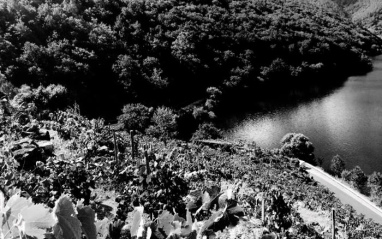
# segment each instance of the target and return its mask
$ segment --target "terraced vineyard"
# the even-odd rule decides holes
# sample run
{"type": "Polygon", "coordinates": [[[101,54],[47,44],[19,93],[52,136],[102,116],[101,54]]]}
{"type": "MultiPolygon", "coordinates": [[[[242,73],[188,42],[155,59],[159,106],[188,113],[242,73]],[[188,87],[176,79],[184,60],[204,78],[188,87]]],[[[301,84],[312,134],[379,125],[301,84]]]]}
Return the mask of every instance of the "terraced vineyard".
{"type": "Polygon", "coordinates": [[[65,238],[66,233],[76,232],[72,238],[79,238],[83,232],[88,238],[131,238],[135,237],[154,238],[198,238],[202,236],[224,238],[232,236],[244,238],[254,237],[259,238],[268,234],[284,236],[288,238],[323,238],[332,230],[327,225],[331,209],[336,207],[337,235],[341,238],[363,238],[367,236],[375,237],[382,234],[382,226],[357,215],[351,207],[342,205],[329,191],[313,181],[298,160],[284,156],[277,149],[269,150],[246,144],[224,145],[215,147],[174,140],[165,142],[139,134],[135,135],[120,131],[115,132],[105,125],[103,120],[89,120],[73,112],[59,112],[51,115],[49,120],[34,120],[24,112],[19,113],[3,118],[1,124],[2,129],[1,172],[0,180],[6,203],[1,212],[7,217],[7,210],[14,208],[20,200],[33,209],[38,205],[44,208],[47,218],[52,212],[56,217],[50,224],[28,224],[32,218],[24,217],[22,213],[12,230],[3,223],[2,232],[5,238],[16,237],[24,234],[33,236],[33,230],[44,230],[50,237],[65,238]],[[38,137],[43,130],[49,133],[49,142],[46,137],[44,147],[35,146],[35,154],[25,154],[20,158],[14,158],[14,151],[33,146],[24,146],[26,140],[31,145],[43,145],[38,137]],[[68,216],[79,221],[68,226],[60,222],[60,208],[72,208],[70,201],[78,205],[77,212],[68,216]],[[312,213],[321,219],[321,224],[308,219],[307,215],[312,213]],[[30,226],[28,230],[17,226],[23,221],[30,226]],[[264,215],[262,211],[262,201],[264,205],[264,215]]]}

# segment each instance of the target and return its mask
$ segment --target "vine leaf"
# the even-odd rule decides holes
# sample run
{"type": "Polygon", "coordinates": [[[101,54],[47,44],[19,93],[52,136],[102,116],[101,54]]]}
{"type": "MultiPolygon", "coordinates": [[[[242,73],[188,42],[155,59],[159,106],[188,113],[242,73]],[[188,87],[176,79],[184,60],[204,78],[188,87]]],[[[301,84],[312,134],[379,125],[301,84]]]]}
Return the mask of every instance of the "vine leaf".
{"type": "Polygon", "coordinates": [[[110,223],[108,219],[107,218],[103,218],[105,219],[98,221],[95,223],[97,234],[98,239],[105,239],[109,234],[109,227],[110,223]]]}
{"type": "Polygon", "coordinates": [[[184,226],[182,226],[181,235],[181,236],[185,237],[183,236],[188,236],[192,231],[192,227],[193,225],[191,213],[188,209],[187,211],[186,215],[186,219],[187,219],[184,226]]]}
{"type": "Polygon", "coordinates": [[[2,227],[3,223],[3,214],[5,213],[4,209],[5,205],[5,197],[2,191],[0,189],[0,228],[2,227]]]}
{"type": "Polygon", "coordinates": [[[13,228],[13,230],[12,229],[13,221],[17,221],[19,218],[19,214],[23,209],[28,207],[32,205],[33,203],[29,200],[20,196],[19,194],[15,194],[9,199],[7,203],[4,207],[1,214],[2,214],[2,221],[0,226],[0,231],[8,233],[11,229],[12,231],[13,232],[11,232],[13,236],[18,236],[18,232],[17,228],[13,228]]]}
{"type": "Polygon", "coordinates": [[[135,207],[135,210],[133,214],[133,219],[131,227],[131,236],[133,237],[139,235],[137,234],[142,232],[138,229],[140,229],[143,219],[143,215],[144,207],[143,206],[139,207],[135,207]]]}
{"type": "Polygon", "coordinates": [[[83,231],[88,239],[97,239],[97,232],[95,224],[95,213],[93,209],[90,208],[92,207],[80,205],[78,206],[77,207],[78,214],[77,216],[82,226],[81,226],[83,231]]]}
{"type": "Polygon", "coordinates": [[[146,233],[146,239],[150,239],[152,234],[152,229],[149,227],[148,226],[146,233]]]}
{"type": "Polygon", "coordinates": [[[48,208],[47,208],[42,204],[38,204],[36,205],[32,205],[28,207],[21,210],[20,214],[25,223],[25,225],[23,233],[29,236],[40,238],[44,238],[44,234],[46,233],[46,229],[53,227],[55,223],[52,214],[50,213],[48,208]]]}
{"type": "Polygon", "coordinates": [[[174,222],[170,223],[171,228],[170,233],[169,233],[167,238],[176,238],[180,236],[181,234],[181,222],[177,221],[172,221],[174,222]]]}
{"type": "Polygon", "coordinates": [[[174,220],[174,216],[169,212],[170,211],[164,210],[161,215],[158,216],[158,228],[162,228],[166,235],[170,235],[170,233],[173,227],[171,224],[174,220]]]}
{"type": "Polygon", "coordinates": [[[55,225],[53,229],[56,239],[81,239],[81,223],[77,218],[75,209],[68,195],[62,195],[56,202],[55,206],[53,210],[53,214],[56,218],[57,223],[55,225]]]}
{"type": "Polygon", "coordinates": [[[0,189],[0,212],[3,212],[5,205],[5,197],[2,191],[0,189]]]}

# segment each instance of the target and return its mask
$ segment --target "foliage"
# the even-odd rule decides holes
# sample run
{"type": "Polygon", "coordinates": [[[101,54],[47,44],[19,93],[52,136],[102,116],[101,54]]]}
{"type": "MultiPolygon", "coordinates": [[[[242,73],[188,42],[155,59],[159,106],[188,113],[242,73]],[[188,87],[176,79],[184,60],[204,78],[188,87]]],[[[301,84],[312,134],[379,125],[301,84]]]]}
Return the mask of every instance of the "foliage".
{"type": "Polygon", "coordinates": [[[1,229],[0,233],[2,238],[24,238],[27,236],[34,237],[40,239],[45,238],[46,235],[50,234],[58,239],[67,238],[71,238],[80,239],[83,231],[88,239],[97,239],[97,233],[95,223],[94,211],[90,208],[87,208],[82,205],[78,205],[78,214],[70,198],[66,195],[62,196],[56,201],[55,206],[52,212],[42,204],[33,204],[31,200],[22,197],[18,194],[14,194],[11,198],[9,198],[6,204],[4,194],[0,191],[0,221],[1,229]],[[53,230],[53,233],[47,232],[47,230],[53,230]]]}
{"type": "Polygon", "coordinates": [[[345,163],[343,159],[338,155],[337,155],[332,158],[330,166],[330,169],[333,174],[337,176],[341,176],[342,171],[345,169],[345,163]]]}
{"type": "MultiPolygon", "coordinates": [[[[182,238],[213,237],[214,233],[241,224],[243,214],[252,227],[260,228],[264,226],[272,234],[281,237],[288,231],[290,238],[321,237],[313,225],[306,224],[293,205],[303,203],[307,209],[322,212],[328,212],[333,208],[337,208],[336,219],[338,230],[342,231],[345,226],[350,238],[377,237],[382,231],[381,226],[356,214],[352,208],[342,205],[329,190],[314,181],[297,160],[284,155],[277,150],[269,150],[246,146],[242,144],[212,148],[208,146],[173,140],[169,140],[165,143],[161,140],[138,134],[134,137],[134,158],[131,151],[132,147],[129,135],[125,132],[114,132],[110,131],[102,120],[89,120],[72,111],[52,113],[51,120],[37,121],[30,116],[35,124],[58,131],[60,139],[65,136],[65,155],[53,155],[46,163],[38,162],[35,169],[30,171],[19,170],[10,151],[12,143],[20,140],[20,125],[10,120],[14,116],[6,116],[1,129],[5,140],[1,142],[0,179],[1,190],[6,191],[6,198],[12,197],[14,188],[19,187],[29,198],[30,202],[43,203],[50,207],[55,207],[53,211],[57,217],[66,218],[65,223],[58,223],[63,232],[54,237],[58,238],[66,233],[77,235],[79,230],[89,238],[93,237],[95,227],[99,238],[131,238],[135,235],[145,238],[182,238]],[[115,192],[118,207],[109,218],[102,218],[102,205],[92,191],[95,186],[99,190],[112,188],[115,192]],[[265,223],[252,223],[259,220],[262,200],[265,204],[265,223]],[[66,227],[73,227],[70,232],[64,232],[66,227]],[[97,211],[97,220],[92,210],[97,211]],[[71,202],[79,204],[75,208],[71,202]]],[[[52,232],[60,233],[57,225],[52,232]]],[[[110,196],[110,190],[104,193],[110,196]]]]}
{"type": "Polygon", "coordinates": [[[295,157],[310,163],[314,164],[314,147],[313,145],[305,135],[298,133],[289,133],[284,136],[281,140],[281,152],[285,155],[287,155],[291,157],[295,157]]]}
{"type": "Polygon", "coordinates": [[[355,166],[351,171],[350,169],[349,181],[353,187],[354,186],[356,188],[361,190],[364,185],[365,187],[365,185],[367,181],[367,177],[359,166],[355,166]]]}
{"type": "Polygon", "coordinates": [[[148,134],[153,136],[159,138],[167,139],[175,137],[178,134],[177,129],[177,120],[178,116],[174,113],[174,111],[169,108],[165,107],[161,107],[157,108],[151,120],[152,124],[147,130],[148,134]]]}
{"type": "Polygon", "coordinates": [[[0,90],[1,94],[7,96],[8,99],[10,99],[14,97],[17,93],[17,89],[16,88],[11,82],[7,81],[5,75],[0,72],[0,90]]]}
{"type": "MultiPolygon", "coordinates": [[[[245,89],[273,92],[275,85],[285,90],[313,83],[334,83],[328,75],[345,75],[368,71],[371,66],[369,56],[378,54],[381,49],[381,40],[361,26],[352,22],[332,5],[323,5],[310,1],[291,0],[247,1],[150,1],[146,2],[117,0],[63,1],[43,1],[26,0],[17,2],[0,1],[0,69],[6,80],[16,87],[26,84],[35,89],[41,85],[46,88],[49,84],[61,85],[66,88],[72,100],[79,103],[87,115],[117,115],[122,107],[129,102],[139,102],[157,107],[161,105],[178,106],[179,102],[187,102],[202,98],[209,87],[213,86],[220,91],[223,99],[233,92],[241,92],[245,89]]],[[[207,108],[213,107],[216,102],[208,101],[207,108]]]]}
{"type": "Polygon", "coordinates": [[[222,135],[221,131],[213,124],[211,123],[203,123],[205,124],[200,124],[198,129],[197,130],[193,135],[191,140],[212,139],[216,139],[221,137],[222,135]]]}
{"type": "Polygon", "coordinates": [[[124,129],[129,130],[133,130],[144,131],[148,126],[149,125],[152,114],[151,113],[151,109],[143,105],[138,103],[139,104],[128,104],[124,106],[122,110],[122,114],[118,117],[118,122],[123,125],[124,129]]]}
{"type": "Polygon", "coordinates": [[[21,197],[18,193],[14,195],[5,203],[5,199],[4,195],[0,190],[0,233],[2,238],[13,238],[18,237],[22,238],[26,235],[35,237],[39,238],[43,238],[45,233],[45,229],[50,228],[54,225],[54,221],[52,216],[47,208],[40,204],[35,205],[31,201],[21,197]]]}
{"type": "Polygon", "coordinates": [[[367,183],[367,185],[370,189],[370,194],[374,201],[376,201],[379,206],[381,206],[382,200],[381,202],[382,190],[382,174],[379,172],[373,172],[372,174],[368,176],[367,183]]]}
{"type": "Polygon", "coordinates": [[[369,29],[378,35],[381,35],[382,28],[380,23],[379,25],[380,18],[380,14],[382,10],[382,4],[378,1],[353,0],[351,1],[333,0],[333,2],[337,3],[340,9],[348,15],[354,22],[359,24],[369,29]]]}
{"type": "Polygon", "coordinates": [[[16,94],[14,98],[15,106],[19,108],[28,105],[33,105],[41,111],[47,110],[52,111],[60,109],[63,109],[67,107],[71,101],[66,88],[61,85],[55,85],[51,84],[46,87],[40,86],[34,89],[27,85],[23,85],[20,89],[18,94],[16,94]]]}
{"type": "Polygon", "coordinates": [[[345,169],[346,170],[343,170],[341,174],[341,178],[345,180],[346,181],[350,181],[351,172],[350,171],[345,169]]]}

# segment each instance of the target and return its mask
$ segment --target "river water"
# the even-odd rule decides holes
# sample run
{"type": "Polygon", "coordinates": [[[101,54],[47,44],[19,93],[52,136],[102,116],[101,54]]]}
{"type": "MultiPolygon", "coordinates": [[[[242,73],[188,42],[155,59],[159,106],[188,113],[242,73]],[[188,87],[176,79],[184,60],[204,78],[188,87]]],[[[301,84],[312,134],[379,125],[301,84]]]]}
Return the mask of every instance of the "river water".
{"type": "MultiPolygon", "coordinates": [[[[382,55],[374,59],[373,63],[374,67],[373,71],[363,76],[350,76],[343,85],[324,96],[307,101],[305,100],[293,105],[283,104],[273,107],[267,107],[261,111],[249,109],[245,113],[228,116],[225,125],[225,137],[230,140],[244,140],[255,141],[257,145],[267,148],[279,148],[281,138],[286,134],[292,132],[301,133],[307,136],[315,147],[315,155],[324,159],[323,168],[328,168],[332,157],[338,154],[345,160],[346,168],[350,169],[357,165],[361,166],[364,172],[369,174],[376,170],[382,172],[382,55]]],[[[268,103],[260,102],[265,105],[268,103]]]]}

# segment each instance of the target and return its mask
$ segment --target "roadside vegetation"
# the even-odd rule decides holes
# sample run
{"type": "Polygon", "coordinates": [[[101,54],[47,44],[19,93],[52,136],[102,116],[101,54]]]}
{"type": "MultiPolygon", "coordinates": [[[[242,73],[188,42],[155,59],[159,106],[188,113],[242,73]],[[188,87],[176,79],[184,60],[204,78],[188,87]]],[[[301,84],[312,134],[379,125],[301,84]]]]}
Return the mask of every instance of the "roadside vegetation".
{"type": "Polygon", "coordinates": [[[355,166],[353,169],[349,170],[345,169],[345,160],[338,155],[337,155],[332,158],[330,168],[330,173],[340,178],[350,185],[353,188],[366,196],[368,196],[378,207],[382,207],[382,203],[381,199],[382,193],[382,174],[379,172],[374,172],[367,176],[359,166],[355,166]]]}

